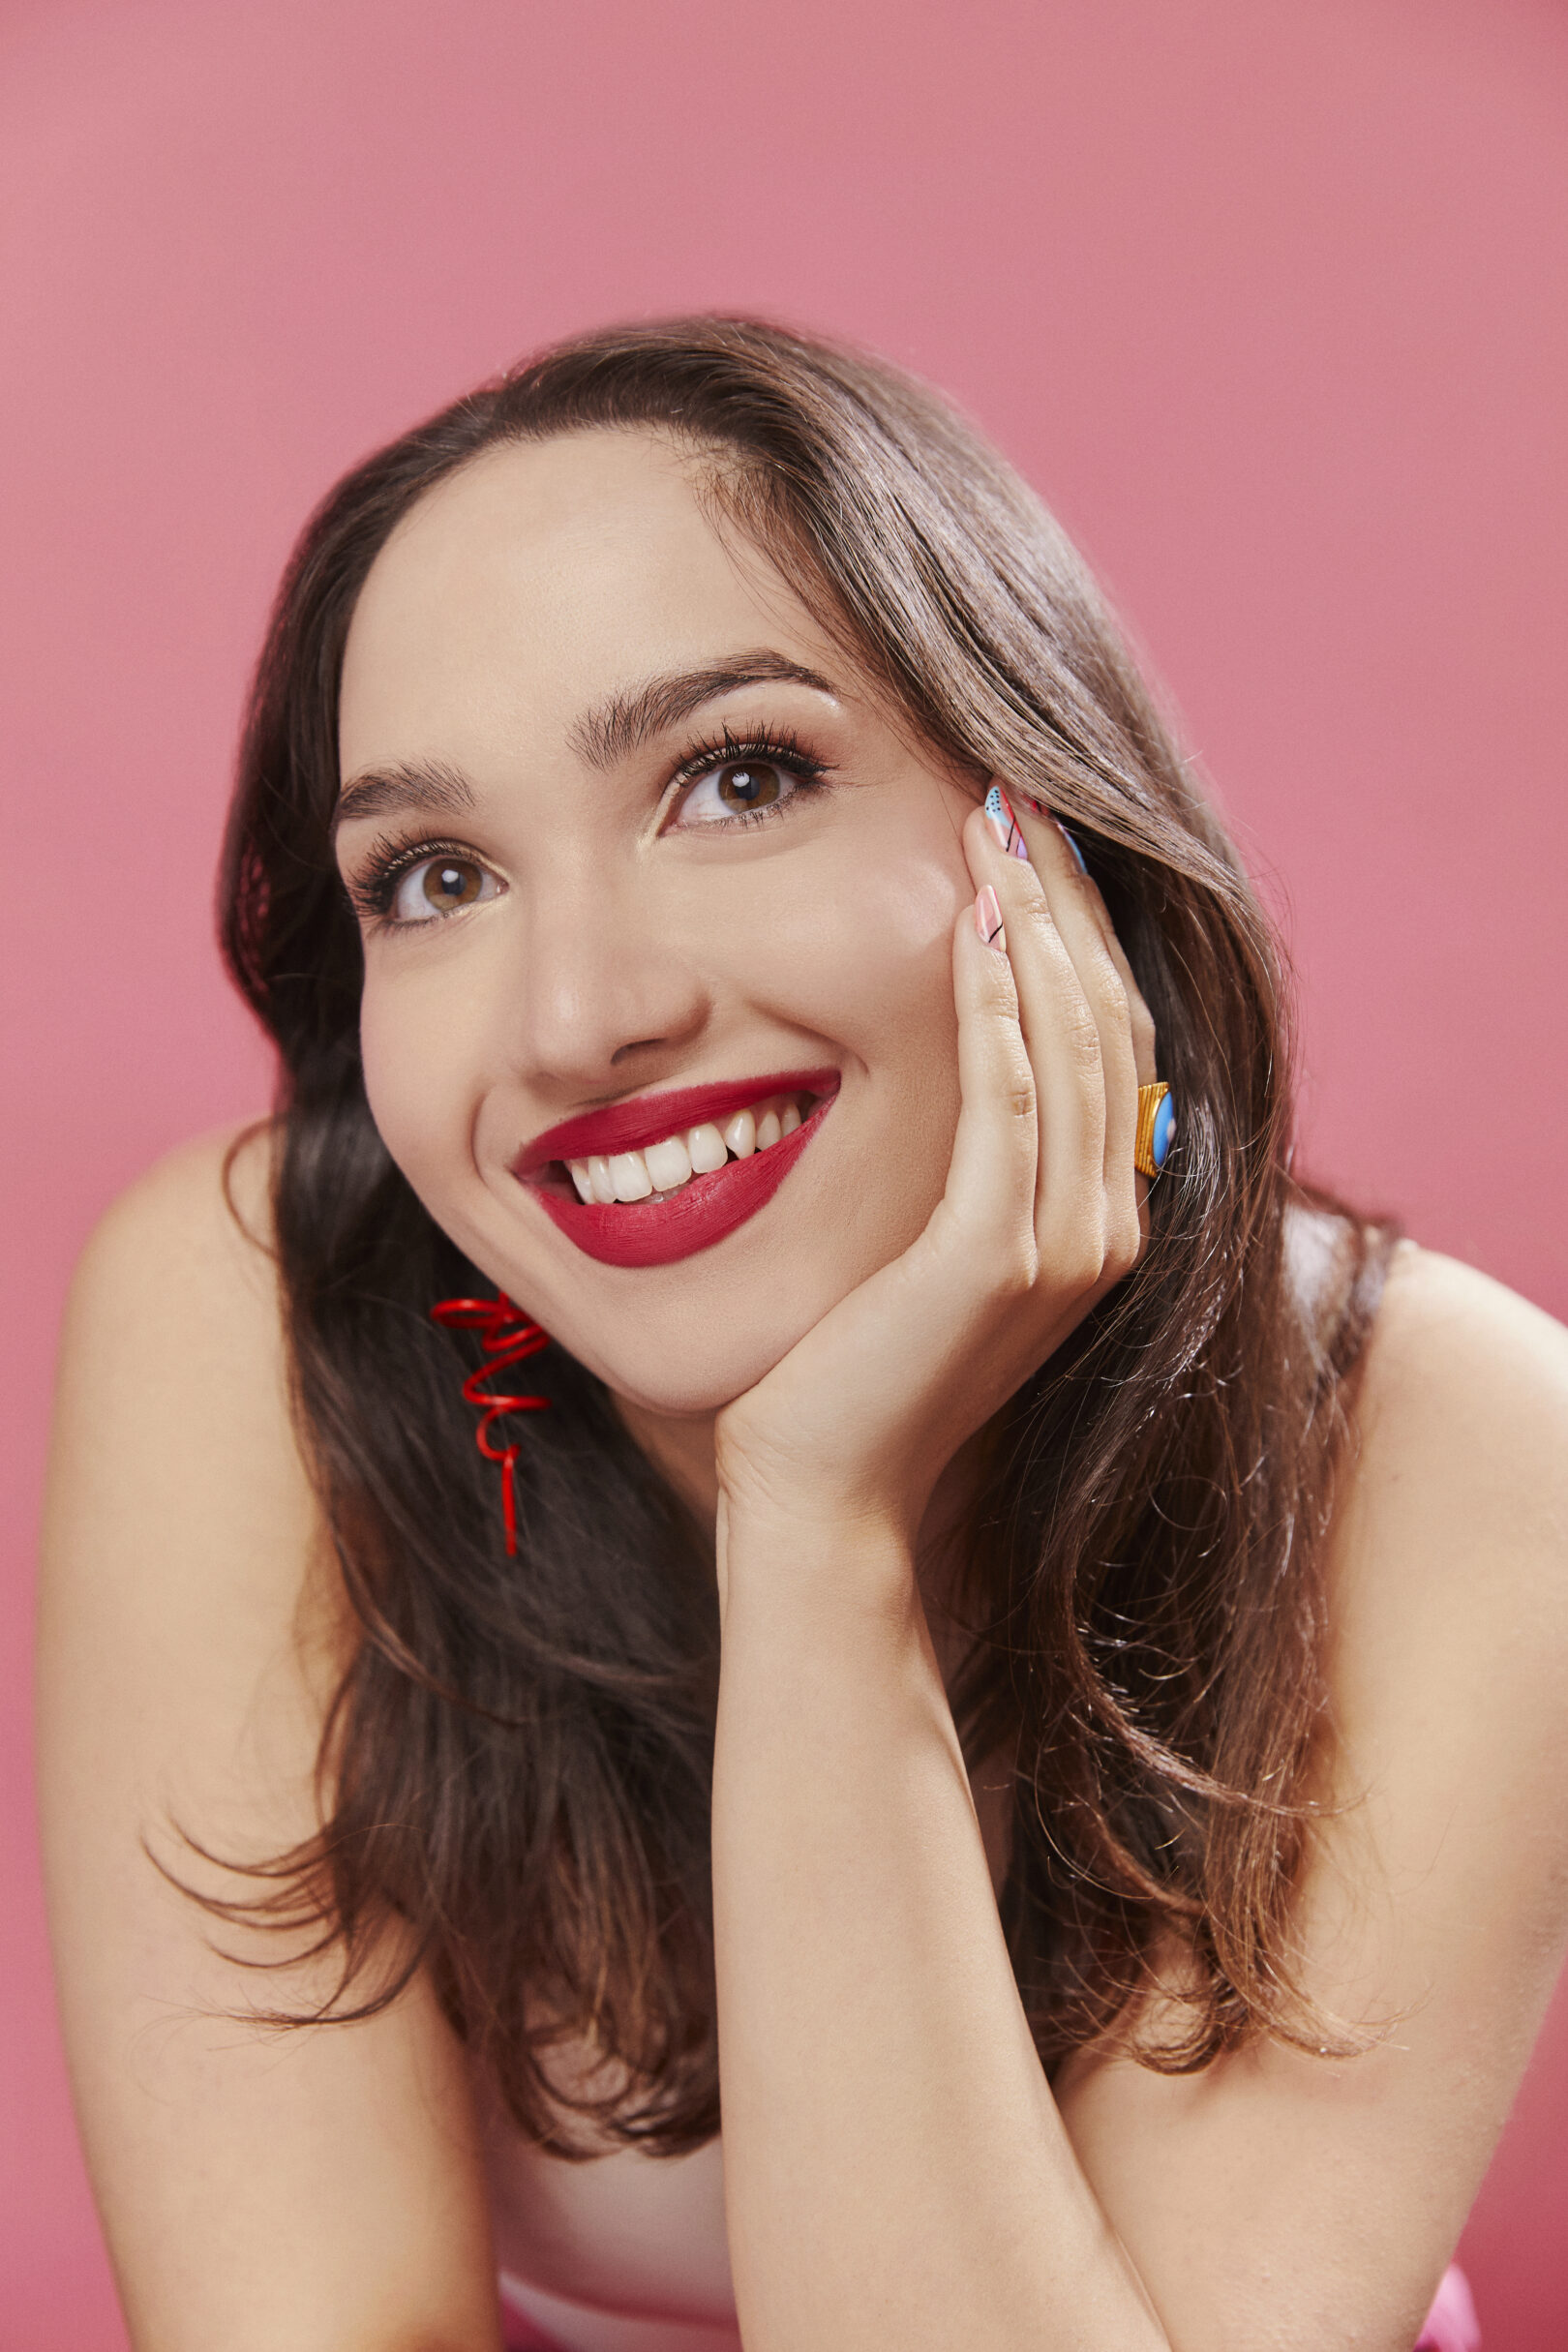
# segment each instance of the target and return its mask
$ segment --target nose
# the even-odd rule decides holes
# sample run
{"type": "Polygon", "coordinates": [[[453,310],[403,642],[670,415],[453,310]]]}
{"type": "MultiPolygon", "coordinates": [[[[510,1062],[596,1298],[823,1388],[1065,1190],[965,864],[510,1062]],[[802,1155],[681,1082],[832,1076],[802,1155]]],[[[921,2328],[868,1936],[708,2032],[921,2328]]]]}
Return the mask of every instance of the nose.
{"type": "Polygon", "coordinates": [[[558,872],[528,912],[508,1019],[508,1059],[532,1091],[566,1107],[648,1085],[679,1066],[709,1019],[712,999],[692,944],[633,876],[619,890],[603,869],[574,879],[558,872]]]}

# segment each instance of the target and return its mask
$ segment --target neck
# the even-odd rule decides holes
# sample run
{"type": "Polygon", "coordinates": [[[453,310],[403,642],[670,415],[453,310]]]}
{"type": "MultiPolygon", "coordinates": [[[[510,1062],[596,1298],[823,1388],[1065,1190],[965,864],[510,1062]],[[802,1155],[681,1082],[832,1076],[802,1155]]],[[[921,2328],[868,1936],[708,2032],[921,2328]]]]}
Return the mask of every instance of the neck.
{"type": "Polygon", "coordinates": [[[612,1393],[612,1401],[618,1417],[645,1457],[658,1469],[711,1535],[715,1529],[718,1496],[714,1436],[716,1413],[678,1417],[656,1413],[612,1393]]]}

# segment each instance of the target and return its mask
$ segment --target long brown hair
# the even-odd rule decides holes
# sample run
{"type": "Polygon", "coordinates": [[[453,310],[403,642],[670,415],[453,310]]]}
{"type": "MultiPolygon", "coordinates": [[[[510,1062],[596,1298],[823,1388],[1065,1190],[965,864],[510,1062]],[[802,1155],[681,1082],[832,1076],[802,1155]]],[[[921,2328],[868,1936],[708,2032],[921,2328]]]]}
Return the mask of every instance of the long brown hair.
{"type": "Polygon", "coordinates": [[[1186,2006],[1138,2054],[1162,2068],[1194,2068],[1257,2029],[1321,2042],[1287,1963],[1287,1912],[1310,1830],[1309,1775],[1323,1704],[1321,1555],[1344,1392],[1381,1284],[1387,1239],[1316,1200],[1328,1250],[1312,1312],[1291,1271],[1290,1102],[1280,960],[1255,898],[1073,550],[1018,475],[926,387],[868,357],[753,319],[698,317],[596,332],[564,343],[452,406],[353,469],[310,521],[284,582],[255,681],[223,873],[223,939],[232,974],[280,1048],[273,1214],[299,1427],[359,1632],[320,1746],[321,1835],[258,1866],[265,1892],[221,1913],[298,1928],[342,1957],[335,2018],[376,2010],[422,1965],[525,2129],[568,2154],[582,2145],[568,2114],[664,2153],[695,2146],[718,2127],[708,1814],[719,1644],[710,1560],[687,1513],[625,1434],[602,1387],[558,1345],[535,1364],[557,1408],[520,1425],[520,1557],[509,1560],[453,1369],[468,1342],[431,1326],[430,1304],[477,1281],[393,1165],[367,1111],[357,1042],[360,940],[330,855],[340,666],[356,595],[394,525],[435,484],[490,446],[590,428],[656,428],[709,457],[708,495],[771,556],[922,739],[966,774],[1013,779],[1076,829],[1158,1027],[1161,1068],[1180,1105],[1180,1141],[1152,1194],[1152,1241],[1138,1268],[1018,1393],[995,1429],[985,1487],[965,1535],[968,1655],[951,1696],[968,1755],[1017,1759],[1003,1924],[1043,2062],[1137,2017],[1154,1954],[1179,1939],[1186,2006]],[[607,2062],[584,2090],[552,2082],[551,2047],[583,2035],[607,2062]],[[372,1966],[395,1921],[399,1966],[372,1966]]]}

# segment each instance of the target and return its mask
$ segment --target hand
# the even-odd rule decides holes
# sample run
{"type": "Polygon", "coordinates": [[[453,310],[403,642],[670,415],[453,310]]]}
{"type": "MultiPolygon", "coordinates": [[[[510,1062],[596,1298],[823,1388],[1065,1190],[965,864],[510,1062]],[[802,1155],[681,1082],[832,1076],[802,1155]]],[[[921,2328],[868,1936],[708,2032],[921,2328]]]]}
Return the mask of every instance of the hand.
{"type": "Polygon", "coordinates": [[[953,948],[961,1107],[946,1191],[918,1241],[827,1313],[766,1377],[719,1415],[715,1435],[722,1519],[733,1533],[738,1515],[817,1524],[872,1523],[912,1546],[940,1470],[1135,1263],[1146,1239],[1145,1181],[1133,1168],[1138,1086],[1155,1078],[1155,1031],[1095,884],[1082,874],[1056,822],[1022,798],[1018,815],[1031,861],[1003,852],[978,807],[965,822],[962,844],[978,889],[990,885],[1002,913],[1006,943],[984,944],[971,905],[955,922],[953,948]]]}

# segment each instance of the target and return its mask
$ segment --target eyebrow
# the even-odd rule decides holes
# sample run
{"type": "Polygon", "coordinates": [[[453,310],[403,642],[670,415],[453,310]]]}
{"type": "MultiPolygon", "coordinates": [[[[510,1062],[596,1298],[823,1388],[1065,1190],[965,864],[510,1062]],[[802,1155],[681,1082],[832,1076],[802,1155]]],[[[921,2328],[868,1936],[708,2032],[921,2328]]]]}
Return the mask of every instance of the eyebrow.
{"type": "MultiPolygon", "coordinates": [[[[755,683],[794,683],[832,698],[837,692],[829,680],[804,665],[767,649],[757,649],[692,670],[659,675],[635,687],[618,690],[585,711],[568,730],[568,744],[590,768],[609,769],[716,698],[755,683]]],[[[344,786],[330,821],[332,838],[344,824],[404,812],[454,814],[472,813],[476,796],[460,769],[435,760],[415,760],[362,773],[344,786]]]]}
{"type": "Polygon", "coordinates": [[[437,761],[417,760],[364,773],[344,786],[329,823],[333,840],[343,824],[407,810],[452,814],[471,812],[475,804],[473,792],[460,770],[437,761]]]}
{"type": "Polygon", "coordinates": [[[582,715],[569,732],[569,744],[588,765],[600,769],[610,769],[713,699],[747,685],[762,683],[795,683],[830,697],[836,693],[829,680],[801,664],[764,648],[703,667],[655,677],[637,687],[613,693],[582,715]]]}

